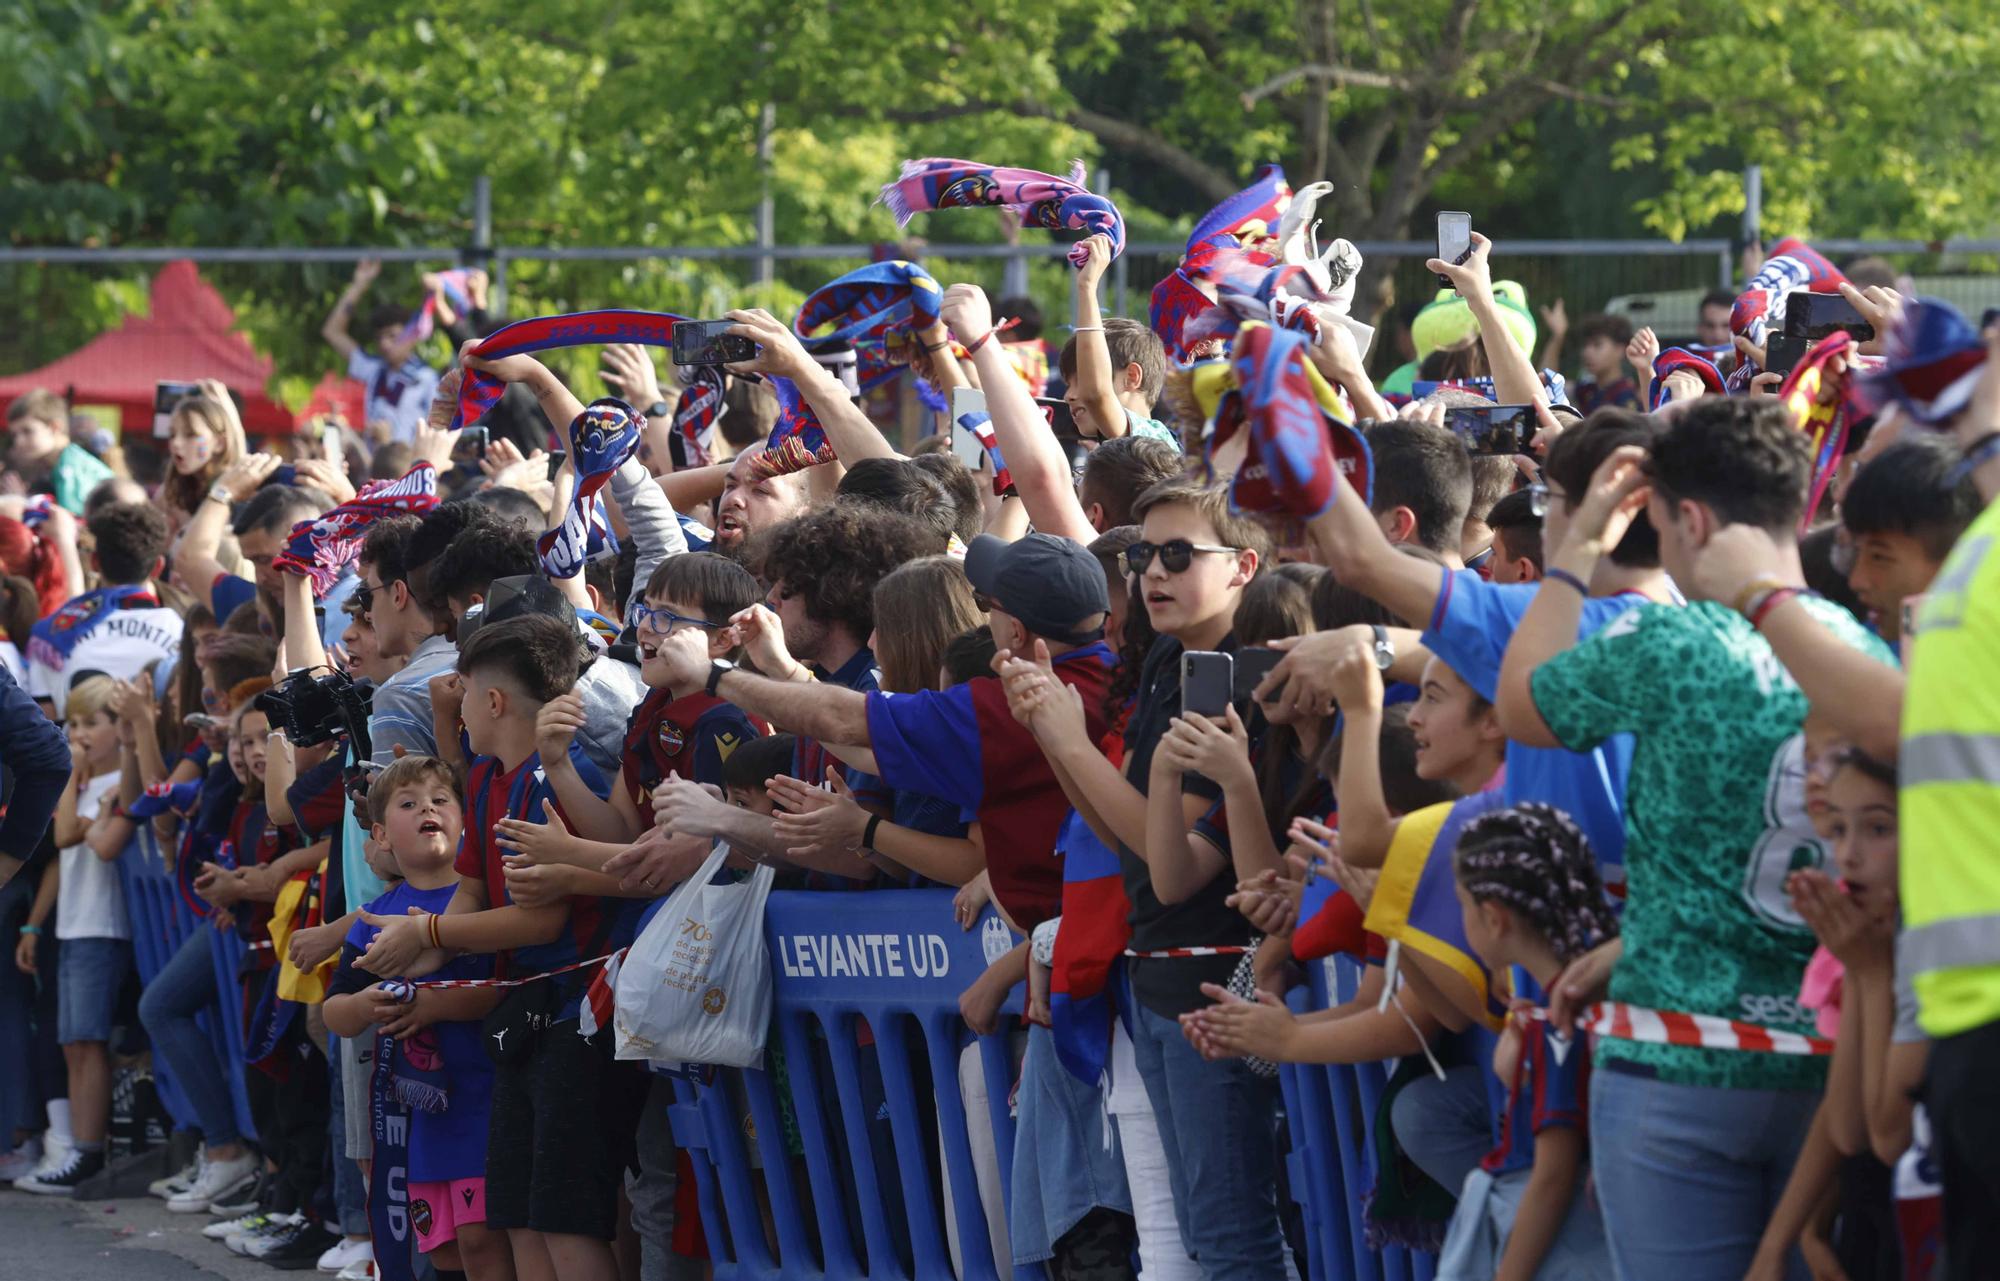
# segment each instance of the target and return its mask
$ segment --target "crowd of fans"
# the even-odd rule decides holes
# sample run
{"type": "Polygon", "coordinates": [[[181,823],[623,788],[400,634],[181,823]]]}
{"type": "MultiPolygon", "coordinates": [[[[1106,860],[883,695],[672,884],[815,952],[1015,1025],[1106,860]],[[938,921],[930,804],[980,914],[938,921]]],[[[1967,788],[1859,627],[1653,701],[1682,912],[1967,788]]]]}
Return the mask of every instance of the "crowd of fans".
{"type": "Polygon", "coordinates": [[[1534,319],[1480,236],[1419,322],[1411,366],[1376,386],[1340,243],[1301,253],[1271,217],[1222,226],[1225,268],[1176,273],[1198,301],[1143,322],[1099,314],[1096,285],[1118,244],[1101,230],[1079,243],[1073,334],[1056,346],[1031,306],[958,283],[907,309],[890,341],[932,395],[935,431],[900,453],[849,370],[880,335],[820,344],[760,310],[729,314],[752,357],[661,376],[646,345],[605,346],[602,379],[624,403],[589,405],[531,353],[495,345],[478,273],[428,278],[422,309],[383,304],[358,345],[349,318],[378,273],[366,264],[324,326],[380,427],[252,443],[219,384],[181,401],[159,448],[86,449],[54,394],[14,402],[0,524],[0,756],[13,780],[0,846],[9,964],[0,976],[0,1174],[27,1192],[73,1196],[104,1172],[114,1057],[144,1042],[194,1111],[199,1158],[152,1190],[238,1255],[350,1277],[698,1277],[704,1248],[661,1074],[618,1059],[587,1008],[598,969],[725,842],[727,878],[770,866],[780,887],[831,892],[949,886],[959,926],[997,909],[1016,943],[963,991],[972,1033],[1013,1030],[1017,1141],[995,1260],[1068,1278],[1305,1276],[1276,1065],[1388,1063],[1368,1218],[1372,1239],[1440,1251],[1440,1278],[1980,1277],[1999,1259],[2000,873],[1992,499],[2000,485],[2000,338],[1857,272],[1837,287],[1874,329],[1780,386],[1737,294],[1716,294],[1686,347],[1597,315],[1577,324],[1578,381],[1554,376],[1567,318],[1534,319]],[[120,863],[155,859],[204,924],[139,991],[120,863]],[[408,1195],[419,1258],[388,1257],[371,1166],[385,1090],[412,1104],[408,1195]],[[1471,453],[1463,410],[1530,406],[1533,444],[1471,453]],[[1333,1006],[1296,1014],[1284,994],[1341,954],[1363,975],[1333,1006]],[[1236,687],[1197,714],[1197,674],[1233,654],[1236,687]],[[242,940],[241,991],[223,990],[208,931],[242,940]],[[206,1025],[241,1020],[248,1065],[225,1066],[206,1025]],[[476,426],[458,420],[472,380],[505,386],[476,426]],[[602,417],[631,436],[601,460],[583,426],[602,417]],[[433,322],[461,343],[441,376],[426,354],[433,322]],[[825,442],[788,450],[805,409],[825,442]],[[947,398],[981,389],[987,422],[947,398]]]}

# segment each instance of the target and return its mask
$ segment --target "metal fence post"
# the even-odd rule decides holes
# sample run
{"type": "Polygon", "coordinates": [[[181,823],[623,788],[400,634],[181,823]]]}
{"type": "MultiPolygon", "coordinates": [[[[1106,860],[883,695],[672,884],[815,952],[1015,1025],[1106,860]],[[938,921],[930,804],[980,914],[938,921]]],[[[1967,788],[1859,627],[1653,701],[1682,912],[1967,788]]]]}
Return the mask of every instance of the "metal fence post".
{"type": "Polygon", "coordinates": [[[496,314],[504,314],[506,291],[506,271],[505,258],[496,254],[492,241],[491,183],[488,175],[482,174],[475,178],[473,193],[473,234],[469,265],[487,270],[489,277],[489,307],[496,314]]]}

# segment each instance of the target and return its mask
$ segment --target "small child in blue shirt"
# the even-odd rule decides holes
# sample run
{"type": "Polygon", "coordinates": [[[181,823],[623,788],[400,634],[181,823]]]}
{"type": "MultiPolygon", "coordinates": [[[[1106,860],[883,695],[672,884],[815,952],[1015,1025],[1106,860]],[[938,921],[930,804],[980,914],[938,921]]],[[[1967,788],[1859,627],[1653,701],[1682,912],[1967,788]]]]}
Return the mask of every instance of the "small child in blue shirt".
{"type": "MultiPolygon", "coordinates": [[[[1466,1180],[1437,1266],[1437,1280],[1581,1281],[1610,1275],[1611,1268],[1601,1216],[1586,1196],[1587,1152],[1585,1128],[1589,1051],[1581,1033],[1558,1029],[1519,999],[1495,1052],[1488,1086],[1494,1109],[1495,1147],[1466,1180]]],[[[1538,993],[1551,987],[1566,964],[1617,933],[1617,925],[1589,842],[1566,814],[1548,805],[1526,803],[1485,814],[1467,824],[1456,849],[1454,866],[1467,940],[1493,972],[1520,966],[1538,993]]]]}
{"type": "MultiPolygon", "coordinates": [[[[327,1027],[340,1037],[377,1036],[394,1041],[393,1052],[379,1052],[370,1087],[371,1100],[390,1090],[409,1111],[407,1183],[409,1218],[418,1246],[439,1269],[462,1270],[475,1280],[512,1276],[508,1237],[485,1227],[485,1165],[494,1069],[481,1043],[481,1020],[498,1001],[500,988],[445,989],[380,982],[354,964],[380,931],[367,917],[404,916],[414,911],[442,913],[457,889],[456,859],[464,822],[457,777],[448,765],[430,756],[404,756],[379,774],[368,789],[372,840],[389,850],[400,878],[369,904],[348,933],[324,1009],[327,1027]]],[[[429,978],[466,979],[491,976],[491,956],[467,953],[429,978]]],[[[400,1247],[377,1239],[377,1252],[400,1247]]]]}

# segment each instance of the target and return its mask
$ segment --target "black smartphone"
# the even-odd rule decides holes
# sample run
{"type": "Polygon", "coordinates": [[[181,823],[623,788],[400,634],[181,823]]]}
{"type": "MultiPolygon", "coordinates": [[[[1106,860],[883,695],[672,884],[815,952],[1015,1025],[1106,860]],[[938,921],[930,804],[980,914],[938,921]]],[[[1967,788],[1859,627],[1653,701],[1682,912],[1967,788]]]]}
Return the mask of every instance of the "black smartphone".
{"type": "Polygon", "coordinates": [[[1059,437],[1069,437],[1078,435],[1071,410],[1067,401],[1060,398],[1036,397],[1035,402],[1041,409],[1053,434],[1059,437]]]}
{"type": "Polygon", "coordinates": [[[485,425],[464,428],[458,444],[458,450],[468,453],[474,458],[483,460],[486,456],[489,440],[489,430],[485,425]]]}
{"type": "MultiPolygon", "coordinates": [[[[1233,701],[1240,703],[1252,701],[1256,689],[1285,656],[1282,651],[1261,647],[1243,647],[1234,653],[1233,701]]],[[[1274,701],[1284,688],[1281,684],[1268,701],[1274,701]]]]}
{"type": "Polygon", "coordinates": [[[550,483],[554,482],[566,460],[567,456],[566,451],[556,450],[549,453],[547,461],[547,478],[550,483]]]}
{"type": "Polygon", "coordinates": [[[1497,405],[1454,407],[1446,409],[1446,425],[1464,444],[1470,454],[1477,456],[1511,456],[1526,453],[1538,424],[1533,405],[1497,405]]]}
{"type": "Polygon", "coordinates": [[[726,332],[737,323],[726,319],[709,321],[681,321],[675,324],[672,336],[672,361],[679,366],[712,366],[749,361],[756,357],[756,344],[748,338],[732,335],[726,332]]]}
{"type": "Polygon", "coordinates": [[[1205,651],[1185,651],[1182,657],[1181,674],[1182,714],[1223,717],[1234,696],[1234,660],[1230,653],[1205,651]]]}
{"type": "Polygon", "coordinates": [[[1871,341],[1875,336],[1875,329],[1843,295],[1796,290],[1787,296],[1784,331],[1787,336],[1802,337],[1814,343],[1842,330],[1849,333],[1856,342],[1871,341]]]}
{"type": "MultiPolygon", "coordinates": [[[[1470,213],[1461,211],[1442,211],[1437,216],[1437,259],[1456,265],[1467,261],[1472,250],[1471,238],[1472,228],[1470,213]]],[[[1436,279],[1442,287],[1454,287],[1450,276],[1439,274],[1436,279]]]]}
{"type": "Polygon", "coordinates": [[[169,436],[172,413],[184,399],[199,394],[199,387],[193,382],[164,380],[156,382],[153,418],[153,434],[155,438],[165,439],[169,436]]]}
{"type": "Polygon", "coordinates": [[[1766,354],[1767,361],[1765,371],[1788,376],[1809,351],[1813,342],[1804,336],[1788,334],[1774,334],[1767,337],[1766,354]]]}

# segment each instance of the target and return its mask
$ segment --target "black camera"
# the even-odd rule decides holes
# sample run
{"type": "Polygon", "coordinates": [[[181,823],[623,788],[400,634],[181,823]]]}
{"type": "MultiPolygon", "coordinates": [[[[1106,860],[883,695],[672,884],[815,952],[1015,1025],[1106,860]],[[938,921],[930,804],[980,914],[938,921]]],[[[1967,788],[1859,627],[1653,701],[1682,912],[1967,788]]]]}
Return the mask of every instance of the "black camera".
{"type": "Polygon", "coordinates": [[[311,747],[345,735],[352,742],[356,760],[367,760],[372,753],[367,727],[370,700],[368,691],[357,685],[346,673],[334,672],[317,676],[301,669],[290,674],[284,682],[258,696],[256,706],[284,731],[286,739],[295,747],[311,747]]]}

